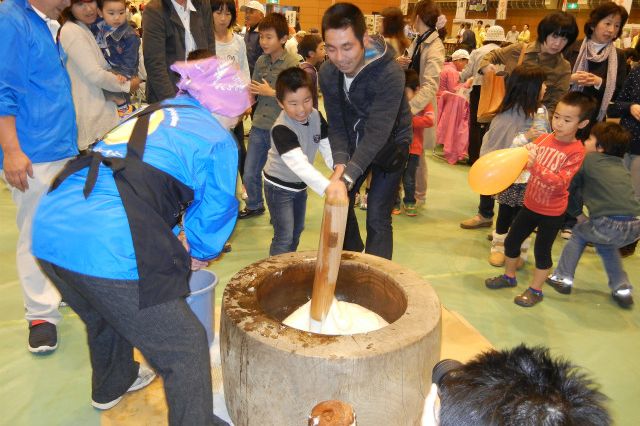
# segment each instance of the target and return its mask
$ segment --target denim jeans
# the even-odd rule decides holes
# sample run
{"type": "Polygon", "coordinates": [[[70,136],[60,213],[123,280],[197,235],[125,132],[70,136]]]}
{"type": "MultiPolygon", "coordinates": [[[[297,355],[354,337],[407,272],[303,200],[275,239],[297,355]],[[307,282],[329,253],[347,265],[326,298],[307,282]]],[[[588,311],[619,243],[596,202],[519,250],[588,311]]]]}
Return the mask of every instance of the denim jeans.
{"type": "MultiPolygon", "coordinates": [[[[367,200],[368,204],[366,222],[367,235],[366,242],[366,253],[379,256],[391,260],[393,251],[393,237],[391,213],[395,201],[400,180],[404,170],[401,169],[395,172],[385,172],[378,166],[372,164],[371,169],[372,176],[367,200]]],[[[354,209],[355,197],[368,174],[368,170],[358,178],[349,194],[349,208],[343,248],[347,250],[361,252],[365,247],[360,234],[357,220],[354,209]]]]}
{"type": "Polygon", "coordinates": [[[573,282],[576,267],[587,243],[593,243],[604,265],[608,278],[608,286],[614,291],[622,286],[631,287],[628,277],[623,268],[618,248],[628,245],[640,238],[640,219],[626,220],[618,220],[614,217],[605,216],[587,220],[583,223],[574,226],[571,239],[566,243],[554,274],[558,279],[573,282]]]}
{"type": "Polygon", "coordinates": [[[405,205],[410,204],[415,204],[416,202],[415,194],[416,182],[416,172],[419,164],[420,156],[414,154],[410,154],[406,165],[402,179],[403,180],[404,194],[403,201],[405,205]]]}
{"type": "Polygon", "coordinates": [[[138,348],[148,362],[163,379],[166,398],[169,410],[169,425],[213,425],[213,402],[209,350],[205,329],[182,298],[142,309],[138,307],[138,281],[104,279],[76,273],[39,259],[42,269],[62,294],[63,298],[78,315],[86,326],[92,371],[92,400],[102,403],[112,401],[125,393],[137,377],[138,366],[133,357],[133,347],[138,348]]]}
{"type": "Polygon", "coordinates": [[[267,155],[270,148],[270,130],[261,129],[252,127],[249,136],[249,142],[245,161],[243,181],[247,192],[248,198],[246,201],[246,207],[251,210],[259,209],[264,207],[262,191],[263,191],[262,174],[263,169],[267,160],[267,155]]]}
{"type": "Polygon", "coordinates": [[[304,229],[307,195],[307,191],[292,191],[281,188],[265,181],[264,188],[266,201],[271,217],[271,223],[274,229],[274,236],[270,248],[269,255],[272,256],[289,252],[295,252],[298,246],[301,234],[304,229]]]}

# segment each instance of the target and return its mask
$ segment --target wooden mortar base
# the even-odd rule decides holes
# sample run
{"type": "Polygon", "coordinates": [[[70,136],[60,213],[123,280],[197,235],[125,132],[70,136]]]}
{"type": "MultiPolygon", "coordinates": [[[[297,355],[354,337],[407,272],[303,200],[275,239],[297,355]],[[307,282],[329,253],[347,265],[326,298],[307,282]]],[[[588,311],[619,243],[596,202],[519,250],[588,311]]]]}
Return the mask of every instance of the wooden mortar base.
{"type": "Polygon", "coordinates": [[[365,254],[349,252],[343,253],[336,288],[336,297],[340,300],[357,303],[379,314],[391,324],[374,332],[347,336],[325,336],[301,331],[282,325],[282,320],[309,299],[312,289],[316,252],[287,253],[254,263],[237,273],[226,287],[222,303],[220,341],[226,405],[231,418],[236,426],[257,425],[297,425],[306,423],[311,407],[324,400],[335,399],[350,403],[357,414],[359,423],[368,426],[419,425],[425,395],[430,387],[431,369],[440,358],[441,312],[439,299],[431,286],[415,273],[386,259],[365,254]]]}

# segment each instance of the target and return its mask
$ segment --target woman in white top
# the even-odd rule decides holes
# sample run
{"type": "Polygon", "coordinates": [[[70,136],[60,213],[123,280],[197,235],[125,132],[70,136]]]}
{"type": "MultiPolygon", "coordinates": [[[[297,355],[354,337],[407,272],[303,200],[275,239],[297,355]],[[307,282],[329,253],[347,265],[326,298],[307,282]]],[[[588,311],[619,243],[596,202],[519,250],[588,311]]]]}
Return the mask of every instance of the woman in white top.
{"type": "Polygon", "coordinates": [[[82,151],[116,125],[119,120],[116,106],[114,102],[106,100],[103,91],[118,92],[128,92],[136,90],[139,84],[139,79],[135,77],[128,81],[123,77],[110,72],[110,67],[106,61],[89,28],[97,19],[97,5],[95,1],[89,2],[78,0],[71,0],[71,6],[64,11],[63,15],[66,21],[60,32],[60,42],[68,56],[67,67],[72,86],[72,92],[78,129],[78,149],[82,151]]]}
{"type": "MultiPolygon", "coordinates": [[[[251,78],[250,74],[245,42],[242,37],[232,31],[232,27],[236,24],[237,12],[234,0],[212,0],[211,5],[213,17],[216,57],[230,60],[237,64],[244,75],[249,79],[251,78]]],[[[244,127],[243,122],[241,119],[238,124],[233,130],[239,149],[239,173],[242,178],[246,152],[246,148],[244,144],[244,127]]],[[[250,113],[249,109],[246,113],[250,113]]]]}

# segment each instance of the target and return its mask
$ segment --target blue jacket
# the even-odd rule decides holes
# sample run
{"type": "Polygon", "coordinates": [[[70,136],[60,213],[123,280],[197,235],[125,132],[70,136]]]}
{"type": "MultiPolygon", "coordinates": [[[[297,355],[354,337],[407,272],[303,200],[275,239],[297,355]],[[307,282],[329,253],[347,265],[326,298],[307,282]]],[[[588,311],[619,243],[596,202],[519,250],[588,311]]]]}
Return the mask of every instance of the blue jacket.
{"type": "MultiPolygon", "coordinates": [[[[183,95],[164,103],[191,105],[199,108],[170,108],[154,113],[164,115],[160,125],[148,135],[143,161],[169,174],[194,190],[194,199],[185,212],[183,225],[191,250],[190,255],[203,261],[217,257],[232,232],[236,222],[238,203],[235,197],[237,166],[237,147],[233,136],[225,129],[193,98],[183,95]]],[[[32,248],[35,256],[75,272],[101,278],[134,280],[139,278],[135,254],[127,217],[110,168],[101,164],[94,189],[86,200],[82,194],[88,170],[82,170],[70,176],[54,191],[43,197],[34,218],[32,248]]],[[[108,157],[125,157],[127,149],[126,140],[119,143],[100,141],[93,149],[108,157]]]]}
{"type": "MultiPolygon", "coordinates": [[[[33,163],[49,162],[71,157],[77,154],[77,131],[74,108],[71,92],[71,83],[65,68],[66,56],[59,43],[55,43],[47,25],[26,0],[5,0],[0,6],[0,87],[0,116],[15,116],[17,133],[21,148],[33,163]]],[[[2,168],[3,155],[0,151],[0,168],[2,168]]]]}

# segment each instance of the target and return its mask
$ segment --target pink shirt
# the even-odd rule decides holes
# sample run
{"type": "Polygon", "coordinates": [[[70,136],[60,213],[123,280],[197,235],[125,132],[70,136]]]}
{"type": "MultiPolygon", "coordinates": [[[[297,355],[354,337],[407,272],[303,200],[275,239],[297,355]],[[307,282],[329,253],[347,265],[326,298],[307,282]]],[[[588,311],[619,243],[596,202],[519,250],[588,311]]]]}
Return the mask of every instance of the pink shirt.
{"type": "Polygon", "coordinates": [[[460,81],[460,74],[455,66],[452,62],[446,62],[443,67],[440,73],[440,80],[438,93],[445,91],[455,93],[462,84],[460,81]]]}

